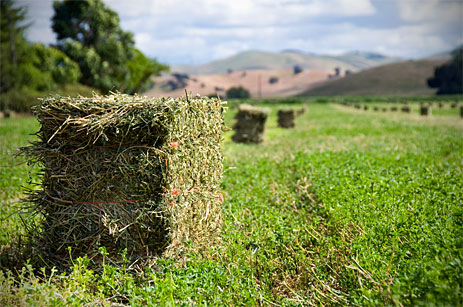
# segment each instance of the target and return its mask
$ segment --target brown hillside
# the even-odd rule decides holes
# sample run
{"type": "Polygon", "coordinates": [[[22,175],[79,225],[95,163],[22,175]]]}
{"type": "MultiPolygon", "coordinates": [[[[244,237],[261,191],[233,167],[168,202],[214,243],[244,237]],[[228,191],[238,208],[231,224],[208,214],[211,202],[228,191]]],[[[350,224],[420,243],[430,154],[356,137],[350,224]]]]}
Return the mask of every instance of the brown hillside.
{"type": "Polygon", "coordinates": [[[353,74],[341,79],[326,82],[301,94],[301,96],[324,96],[347,95],[410,95],[431,94],[435,93],[435,89],[432,89],[427,86],[427,79],[433,75],[435,67],[443,64],[444,60],[420,60],[416,61],[409,61],[389,64],[373,68],[353,74]]]}
{"type": "Polygon", "coordinates": [[[168,82],[176,79],[171,75],[154,78],[157,87],[143,94],[149,96],[164,96],[177,97],[185,95],[185,89],[193,94],[208,95],[217,93],[221,95],[225,95],[225,91],[231,87],[242,86],[250,91],[252,97],[261,97],[265,98],[276,97],[285,97],[294,96],[308,90],[317,84],[326,80],[333,71],[321,70],[305,70],[295,76],[292,69],[275,71],[265,70],[256,70],[238,71],[227,74],[218,74],[212,75],[208,74],[202,75],[191,75],[185,80],[186,86],[182,86],[175,90],[170,90],[164,85],[168,82]],[[277,77],[278,81],[272,84],[268,81],[273,77],[277,77]],[[261,85],[259,90],[259,80],[261,85]]]}

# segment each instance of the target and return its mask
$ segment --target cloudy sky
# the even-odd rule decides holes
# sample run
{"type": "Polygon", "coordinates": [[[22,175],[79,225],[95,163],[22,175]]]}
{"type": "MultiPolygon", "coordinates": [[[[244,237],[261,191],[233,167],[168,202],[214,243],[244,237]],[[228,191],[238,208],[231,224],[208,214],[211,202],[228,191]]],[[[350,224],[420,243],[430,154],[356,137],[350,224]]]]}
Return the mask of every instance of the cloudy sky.
{"type": "MultiPolygon", "coordinates": [[[[119,14],[122,28],[134,33],[137,47],[147,55],[169,64],[198,64],[226,57],[245,50],[252,50],[280,51],[284,49],[293,49],[320,54],[338,54],[354,50],[379,52],[389,55],[410,58],[416,58],[451,49],[463,42],[463,0],[189,0],[106,0],[105,3],[119,14]]],[[[30,20],[34,22],[27,34],[29,40],[47,43],[55,43],[55,36],[51,29],[52,0],[18,0],[18,4],[28,6],[30,20]]]]}

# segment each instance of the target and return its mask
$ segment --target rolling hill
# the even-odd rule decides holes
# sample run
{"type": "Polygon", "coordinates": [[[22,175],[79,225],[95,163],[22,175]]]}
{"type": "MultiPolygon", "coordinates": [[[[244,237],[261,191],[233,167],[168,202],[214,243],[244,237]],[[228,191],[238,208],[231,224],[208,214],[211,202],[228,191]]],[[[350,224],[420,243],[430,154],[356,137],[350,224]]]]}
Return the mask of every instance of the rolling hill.
{"type": "Polygon", "coordinates": [[[410,61],[388,64],[358,72],[342,78],[325,82],[319,86],[313,88],[304,92],[299,96],[327,96],[350,95],[422,95],[435,93],[435,89],[427,87],[427,79],[433,75],[435,67],[443,64],[446,60],[438,59],[421,59],[423,60],[410,61]]]}
{"type": "Polygon", "coordinates": [[[279,53],[252,50],[239,53],[230,57],[205,64],[197,66],[174,66],[171,71],[190,74],[223,74],[230,70],[234,71],[251,70],[283,70],[292,69],[296,64],[305,69],[326,70],[332,71],[335,67],[339,67],[343,71],[348,70],[357,71],[376,66],[399,61],[402,59],[381,55],[381,54],[365,52],[352,52],[337,56],[318,55],[289,50],[279,53]]]}

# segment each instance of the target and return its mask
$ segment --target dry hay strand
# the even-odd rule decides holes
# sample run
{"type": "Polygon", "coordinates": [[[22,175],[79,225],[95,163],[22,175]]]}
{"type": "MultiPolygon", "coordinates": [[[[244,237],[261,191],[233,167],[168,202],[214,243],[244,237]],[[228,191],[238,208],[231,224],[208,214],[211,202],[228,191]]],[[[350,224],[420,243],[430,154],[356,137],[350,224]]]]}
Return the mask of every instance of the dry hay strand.
{"type": "Polygon", "coordinates": [[[295,125],[296,111],[292,109],[286,110],[280,109],[277,114],[278,116],[278,126],[282,128],[291,128],[295,127],[295,125]]]}
{"type": "Polygon", "coordinates": [[[38,189],[29,191],[26,201],[30,204],[30,213],[40,216],[40,221],[30,227],[29,233],[36,254],[45,264],[66,266],[70,248],[72,257],[83,255],[99,258],[99,247],[104,246],[110,255],[119,255],[126,248],[128,257],[138,259],[157,255],[168,256],[178,255],[187,244],[199,249],[212,246],[218,242],[222,220],[221,205],[223,199],[219,189],[222,172],[221,134],[224,129],[223,104],[219,99],[198,97],[194,98],[155,98],[113,94],[108,96],[68,98],[56,96],[43,98],[41,105],[34,107],[33,112],[40,122],[39,140],[20,150],[32,164],[38,164],[42,168],[41,183],[38,189]]]}
{"type": "Polygon", "coordinates": [[[259,144],[264,141],[265,127],[269,112],[269,109],[264,108],[260,108],[245,104],[240,105],[237,113],[235,117],[237,121],[233,128],[235,132],[232,138],[233,141],[239,143],[254,143],[259,144]]]}

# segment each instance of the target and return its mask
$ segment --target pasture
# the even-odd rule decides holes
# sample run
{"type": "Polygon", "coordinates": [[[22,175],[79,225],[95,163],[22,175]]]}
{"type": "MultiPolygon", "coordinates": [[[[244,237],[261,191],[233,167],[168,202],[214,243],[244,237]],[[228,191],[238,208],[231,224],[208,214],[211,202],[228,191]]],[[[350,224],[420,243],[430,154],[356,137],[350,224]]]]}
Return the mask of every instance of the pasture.
{"type": "MultiPolygon", "coordinates": [[[[223,243],[220,248],[201,253],[189,252],[179,261],[159,259],[136,274],[131,274],[128,267],[117,268],[106,261],[99,270],[88,269],[89,259],[73,259],[74,266],[67,272],[52,270],[35,271],[28,265],[18,272],[0,270],[0,305],[190,305],[384,305],[458,305],[463,299],[463,124],[458,108],[434,109],[431,117],[419,116],[417,103],[412,103],[412,113],[373,112],[372,105],[391,107],[390,103],[367,102],[371,109],[367,111],[332,103],[307,103],[307,111],[296,119],[296,127],[292,129],[277,128],[277,110],[284,105],[271,104],[264,145],[234,144],[231,139],[233,131],[226,132],[223,139],[224,171],[222,186],[224,198],[224,214],[223,243]]],[[[38,170],[27,166],[21,158],[11,160],[16,149],[35,139],[32,135],[39,127],[34,118],[0,119],[0,243],[3,251],[16,243],[25,229],[17,212],[24,187],[38,182],[38,170]]],[[[230,108],[226,114],[226,126],[233,126],[236,108],[230,108]]]]}

